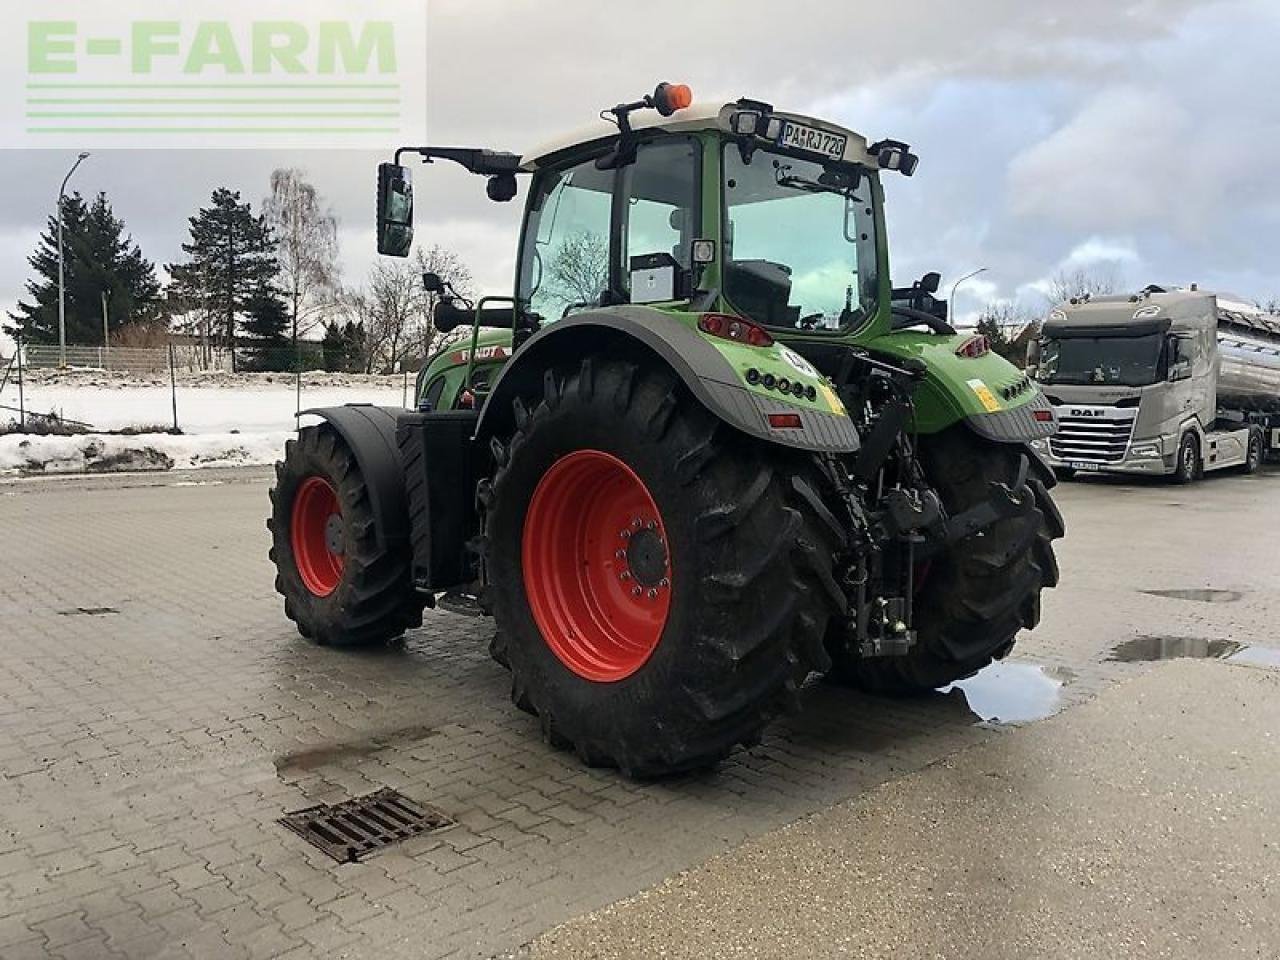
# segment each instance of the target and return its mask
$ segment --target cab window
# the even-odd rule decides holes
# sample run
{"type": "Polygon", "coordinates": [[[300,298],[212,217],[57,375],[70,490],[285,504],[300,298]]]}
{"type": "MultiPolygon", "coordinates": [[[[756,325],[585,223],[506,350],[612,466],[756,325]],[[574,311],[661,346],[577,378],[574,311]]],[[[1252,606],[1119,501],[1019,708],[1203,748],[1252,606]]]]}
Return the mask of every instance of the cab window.
{"type": "Polygon", "coordinates": [[[610,283],[609,252],[614,171],[598,171],[592,159],[564,169],[548,171],[538,176],[525,229],[518,297],[529,305],[529,309],[549,322],[574,311],[598,305],[606,300],[610,283]]]}
{"type": "Polygon", "coordinates": [[[692,243],[698,233],[698,143],[690,138],[665,138],[639,144],[635,161],[617,170],[597,170],[594,157],[560,169],[542,171],[536,176],[522,245],[518,297],[545,321],[553,321],[577,311],[611,303],[629,302],[632,257],[674,262],[683,287],[690,266],[692,243]]]}
{"type": "Polygon", "coordinates": [[[680,275],[685,277],[691,266],[691,249],[698,230],[698,146],[694,140],[681,138],[660,140],[640,145],[635,162],[623,169],[622,234],[625,244],[621,259],[623,291],[630,292],[630,272],[637,263],[632,258],[644,258],[648,263],[669,256],[673,259],[680,275]]]}

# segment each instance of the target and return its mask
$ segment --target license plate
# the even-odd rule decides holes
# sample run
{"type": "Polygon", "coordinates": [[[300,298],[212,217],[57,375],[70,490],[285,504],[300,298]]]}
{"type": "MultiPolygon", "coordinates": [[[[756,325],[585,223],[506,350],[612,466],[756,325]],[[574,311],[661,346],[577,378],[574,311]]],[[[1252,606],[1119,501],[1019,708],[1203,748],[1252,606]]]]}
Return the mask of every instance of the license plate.
{"type": "Polygon", "coordinates": [[[1069,461],[1068,466],[1072,469],[1086,471],[1099,471],[1101,468],[1101,464],[1095,462],[1081,461],[1069,461]]]}
{"type": "Polygon", "coordinates": [[[830,132],[804,124],[785,120],[777,141],[780,146],[799,149],[837,159],[843,159],[847,143],[847,136],[830,132]]]}

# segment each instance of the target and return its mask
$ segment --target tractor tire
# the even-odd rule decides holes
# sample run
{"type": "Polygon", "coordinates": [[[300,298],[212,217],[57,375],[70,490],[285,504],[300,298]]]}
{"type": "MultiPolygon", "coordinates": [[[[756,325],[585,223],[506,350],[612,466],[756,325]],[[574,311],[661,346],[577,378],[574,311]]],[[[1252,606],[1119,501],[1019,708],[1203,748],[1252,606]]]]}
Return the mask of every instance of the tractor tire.
{"type": "Polygon", "coordinates": [[[304,428],[286,444],[285,460],[276,464],[276,486],[271,490],[272,514],[266,523],[273,537],[269,557],[278,569],[274,587],[284,598],[286,616],[295,621],[300,635],[321,645],[346,648],[375,645],[401,636],[406,628],[421,626],[423,603],[412,588],[408,545],[380,549],[367,487],[356,459],[341,436],[327,424],[304,428]]]}
{"type": "MultiPolygon", "coordinates": [[[[1041,590],[1057,585],[1059,573],[1051,541],[1065,534],[1061,518],[1033,464],[1019,513],[959,542],[921,570],[915,601],[916,643],[906,655],[861,659],[854,644],[835,632],[828,639],[834,664],[831,679],[877,695],[905,696],[923,694],[972,675],[1011,650],[1019,630],[1035,628],[1039,620],[1041,590]]],[[[1018,446],[986,442],[961,425],[921,441],[920,457],[926,476],[933,483],[950,515],[956,515],[988,498],[989,482],[1014,483],[1023,453],[1018,446]]]]}
{"type": "Polygon", "coordinates": [[[491,653],[511,671],[514,704],[539,718],[546,741],[573,750],[588,765],[615,766],[634,778],[662,776],[713,765],[739,744],[754,744],[772,715],[798,705],[797,691],[811,672],[824,672],[829,663],[821,640],[829,617],[845,603],[831,572],[837,532],[825,527],[813,506],[809,459],[748,439],[713,418],[664,369],[595,358],[564,375],[548,372],[541,398],[515,402],[516,433],[498,453],[498,467],[491,484],[482,484],[489,586],[497,629],[491,653]]]}

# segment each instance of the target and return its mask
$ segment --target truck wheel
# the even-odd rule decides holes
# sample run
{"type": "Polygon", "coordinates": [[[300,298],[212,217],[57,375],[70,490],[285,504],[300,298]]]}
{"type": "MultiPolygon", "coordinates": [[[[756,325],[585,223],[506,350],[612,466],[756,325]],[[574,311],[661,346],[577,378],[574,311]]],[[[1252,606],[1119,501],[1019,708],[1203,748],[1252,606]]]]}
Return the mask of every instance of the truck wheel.
{"type": "Polygon", "coordinates": [[[1179,446],[1173,477],[1174,482],[1181,484],[1190,484],[1202,476],[1202,467],[1200,459],[1199,443],[1195,434],[1189,432],[1183,436],[1179,446]]]}
{"type": "Polygon", "coordinates": [[[1241,471],[1247,475],[1255,474],[1260,469],[1265,457],[1265,443],[1263,434],[1257,430],[1251,430],[1249,438],[1246,459],[1241,471]]]}
{"type": "Polygon", "coordinates": [[[512,672],[512,700],[540,718],[544,737],[555,746],[572,748],[589,765],[616,765],[632,777],[659,776],[711,765],[741,743],[754,743],[771,716],[794,703],[807,674],[829,666],[821,640],[828,618],[844,601],[832,575],[833,532],[823,526],[806,498],[809,460],[744,438],[715,420],[662,369],[596,359],[564,378],[549,373],[535,409],[516,401],[516,433],[500,452],[497,474],[479,493],[485,509],[489,589],[497,626],[492,655],[512,672]]]}
{"type": "MultiPolygon", "coordinates": [[[[932,558],[922,576],[915,600],[916,643],[906,655],[862,659],[852,643],[834,631],[829,639],[834,667],[830,678],[875,694],[900,696],[924,693],[972,675],[1011,650],[1019,629],[1033,629],[1039,621],[1041,591],[1058,583],[1058,569],[1051,541],[1064,535],[1063,523],[1043,481],[1033,473],[1021,501],[1021,512],[957,543],[943,555],[932,558]]],[[[924,471],[952,516],[987,499],[991,482],[1014,483],[1024,454],[1017,445],[989,443],[960,425],[921,442],[920,456],[924,471]]]]}
{"type": "Polygon", "coordinates": [[[375,644],[400,636],[406,628],[421,625],[423,602],[412,589],[408,546],[384,550],[377,545],[375,521],[362,471],[343,439],[332,427],[324,424],[300,430],[298,437],[287,442],[284,461],[276,463],[276,486],[271,490],[272,514],[266,523],[273,537],[269,556],[278,569],[274,587],[285,599],[285,612],[303,636],[325,646],[354,647],[375,644]]]}

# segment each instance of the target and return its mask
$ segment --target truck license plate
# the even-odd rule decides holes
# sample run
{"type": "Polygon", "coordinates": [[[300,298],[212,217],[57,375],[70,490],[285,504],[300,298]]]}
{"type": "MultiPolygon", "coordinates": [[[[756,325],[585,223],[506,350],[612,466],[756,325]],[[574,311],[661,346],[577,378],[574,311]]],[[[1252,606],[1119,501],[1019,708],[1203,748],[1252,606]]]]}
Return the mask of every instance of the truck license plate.
{"type": "Polygon", "coordinates": [[[793,121],[785,121],[777,141],[780,146],[799,149],[827,156],[834,159],[842,159],[847,145],[847,137],[793,121]]]}
{"type": "Polygon", "coordinates": [[[1081,461],[1069,461],[1068,466],[1072,469],[1084,471],[1097,471],[1101,469],[1101,464],[1095,462],[1081,461]]]}

